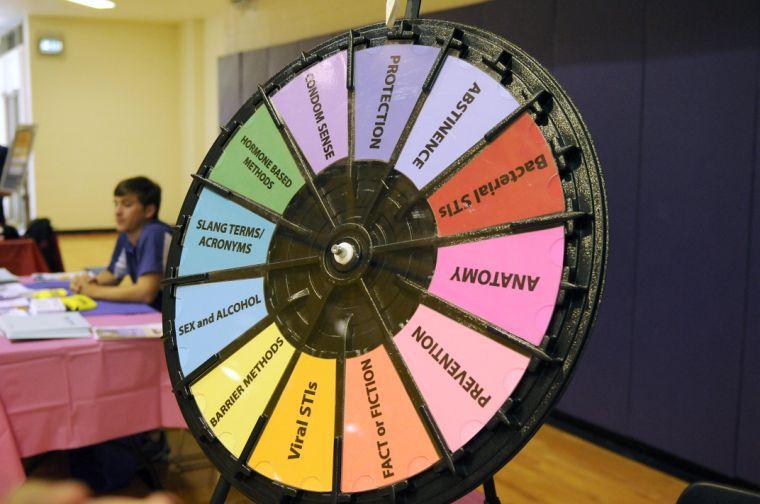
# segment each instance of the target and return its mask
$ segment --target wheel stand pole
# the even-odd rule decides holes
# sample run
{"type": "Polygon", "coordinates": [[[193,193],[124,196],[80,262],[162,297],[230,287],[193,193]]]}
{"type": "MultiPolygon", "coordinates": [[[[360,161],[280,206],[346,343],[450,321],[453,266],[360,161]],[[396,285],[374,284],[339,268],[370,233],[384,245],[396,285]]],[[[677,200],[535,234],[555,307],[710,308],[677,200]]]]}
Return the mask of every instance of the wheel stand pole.
{"type": "Polygon", "coordinates": [[[484,504],[502,504],[498,497],[496,490],[493,476],[489,476],[483,483],[484,490],[485,496],[484,504]]]}
{"type": "Polygon", "coordinates": [[[230,483],[222,476],[221,474],[212,496],[209,504],[224,504],[226,500],[231,487],[230,483]]]}

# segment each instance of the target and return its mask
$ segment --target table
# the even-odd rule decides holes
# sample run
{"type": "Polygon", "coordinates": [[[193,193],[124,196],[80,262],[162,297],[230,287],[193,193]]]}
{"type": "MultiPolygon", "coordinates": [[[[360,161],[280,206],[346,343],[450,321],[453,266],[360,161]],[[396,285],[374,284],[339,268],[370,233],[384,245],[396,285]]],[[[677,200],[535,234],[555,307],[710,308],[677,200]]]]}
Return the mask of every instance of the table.
{"type": "MultiPolygon", "coordinates": [[[[161,340],[98,341],[93,338],[68,340],[50,340],[13,343],[0,336],[0,497],[25,478],[21,458],[53,450],[76,448],[131,434],[159,428],[186,428],[171,390],[161,340]]],[[[161,313],[154,312],[134,315],[107,315],[88,317],[92,326],[125,325],[161,322],[161,313]]]]}
{"type": "Polygon", "coordinates": [[[12,240],[0,240],[0,267],[4,267],[16,275],[30,275],[36,272],[49,272],[48,267],[37,246],[33,239],[14,239],[12,240]]]}
{"type": "MultiPolygon", "coordinates": [[[[12,343],[0,335],[0,498],[26,478],[20,458],[54,450],[71,449],[157,428],[187,428],[172,392],[161,340],[98,341],[94,339],[48,340],[12,343]]],[[[87,316],[94,327],[156,323],[161,322],[161,313],[87,316]]],[[[473,491],[455,504],[482,504],[484,495],[473,491]]]]}

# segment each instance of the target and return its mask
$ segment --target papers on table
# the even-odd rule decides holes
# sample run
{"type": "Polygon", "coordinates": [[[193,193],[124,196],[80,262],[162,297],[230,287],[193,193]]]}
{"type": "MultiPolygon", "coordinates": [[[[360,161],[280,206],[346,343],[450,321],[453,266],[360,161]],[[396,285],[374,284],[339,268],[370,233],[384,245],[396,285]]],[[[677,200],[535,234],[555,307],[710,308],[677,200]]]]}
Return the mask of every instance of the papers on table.
{"type": "MultiPolygon", "coordinates": [[[[7,311],[15,309],[27,309],[30,304],[29,298],[23,297],[16,297],[18,298],[6,299],[0,299],[0,314],[4,313],[7,311]]],[[[26,312],[23,313],[26,314],[26,312]]]]}
{"type": "Polygon", "coordinates": [[[66,281],[70,281],[81,275],[89,274],[85,271],[75,271],[73,272],[67,272],[45,273],[36,273],[32,274],[32,279],[37,282],[45,282],[66,281]]]}
{"type": "Polygon", "coordinates": [[[0,300],[14,299],[19,297],[26,296],[30,295],[34,291],[17,282],[13,283],[0,284],[0,300]]]}
{"type": "Polygon", "coordinates": [[[65,313],[43,314],[26,317],[13,316],[8,314],[0,315],[0,328],[9,340],[49,339],[70,338],[86,338],[91,336],[90,323],[79,313],[73,312],[65,313]]]}
{"type": "Polygon", "coordinates": [[[10,283],[14,282],[18,282],[18,277],[5,268],[0,268],[0,284],[10,283]]]}
{"type": "Polygon", "coordinates": [[[62,298],[52,297],[50,298],[35,298],[31,299],[29,307],[29,313],[33,315],[49,313],[61,313],[67,311],[62,298]]]}
{"type": "Polygon", "coordinates": [[[111,326],[94,328],[95,338],[101,340],[128,339],[159,338],[162,336],[162,326],[159,322],[152,324],[137,325],[123,326],[111,326]]]}
{"type": "MultiPolygon", "coordinates": [[[[31,289],[18,282],[0,283],[0,330],[8,340],[22,340],[94,337],[101,340],[160,338],[162,334],[161,323],[136,324],[125,326],[114,326],[100,327],[96,330],[76,311],[93,310],[101,304],[84,295],[78,294],[67,296],[67,290],[62,288],[42,289],[31,289]]],[[[112,313],[145,313],[156,311],[146,305],[131,303],[113,303],[112,313]]],[[[46,279],[59,279],[65,276],[72,276],[79,273],[38,274],[38,277],[46,279]]],[[[104,300],[103,305],[110,304],[104,300]]]]}
{"type": "Polygon", "coordinates": [[[25,317],[29,315],[27,309],[25,308],[12,308],[8,310],[3,312],[4,315],[25,317]]]}

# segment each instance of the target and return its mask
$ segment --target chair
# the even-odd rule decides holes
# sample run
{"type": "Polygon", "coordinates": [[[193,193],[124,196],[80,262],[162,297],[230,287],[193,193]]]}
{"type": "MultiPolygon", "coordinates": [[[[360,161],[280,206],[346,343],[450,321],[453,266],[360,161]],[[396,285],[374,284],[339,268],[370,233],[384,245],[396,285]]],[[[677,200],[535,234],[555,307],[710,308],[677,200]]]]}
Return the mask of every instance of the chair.
{"type": "Polygon", "coordinates": [[[760,504],[760,493],[750,491],[714,483],[699,482],[691,484],[687,487],[678,499],[677,504],[760,504]]]}
{"type": "Polygon", "coordinates": [[[56,235],[49,219],[43,218],[38,219],[34,219],[30,224],[24,236],[34,240],[47,264],[50,272],[63,272],[64,268],[56,235]]]}

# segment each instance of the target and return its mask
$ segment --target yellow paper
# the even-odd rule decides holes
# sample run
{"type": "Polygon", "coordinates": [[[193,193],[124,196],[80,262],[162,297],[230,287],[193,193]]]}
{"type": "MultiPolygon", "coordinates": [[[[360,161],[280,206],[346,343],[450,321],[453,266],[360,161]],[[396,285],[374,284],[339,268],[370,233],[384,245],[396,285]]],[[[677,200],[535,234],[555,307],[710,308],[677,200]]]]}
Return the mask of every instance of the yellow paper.
{"type": "Polygon", "coordinates": [[[63,297],[62,300],[68,311],[84,311],[91,310],[97,307],[97,303],[93,299],[88,296],[81,294],[74,294],[74,295],[63,297]]]}
{"type": "Polygon", "coordinates": [[[40,290],[34,293],[31,297],[37,299],[43,299],[57,297],[64,297],[68,294],[65,288],[56,288],[54,289],[48,289],[40,290]]]}

